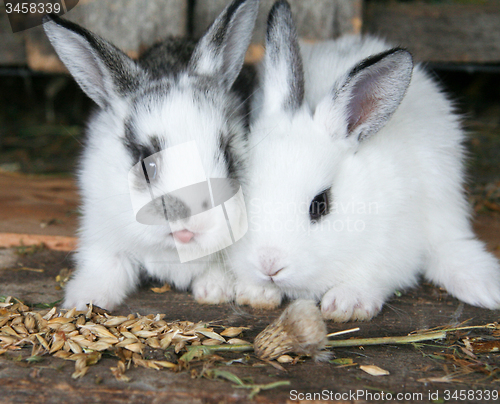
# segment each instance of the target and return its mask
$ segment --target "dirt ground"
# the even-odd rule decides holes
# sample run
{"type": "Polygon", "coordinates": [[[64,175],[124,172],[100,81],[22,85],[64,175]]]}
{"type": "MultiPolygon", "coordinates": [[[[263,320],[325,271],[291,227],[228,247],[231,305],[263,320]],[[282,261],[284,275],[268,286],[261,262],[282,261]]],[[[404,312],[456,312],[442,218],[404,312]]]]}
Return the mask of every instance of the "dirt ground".
{"type": "MultiPolygon", "coordinates": [[[[471,358],[461,350],[463,338],[477,336],[489,339],[493,338],[491,332],[485,330],[471,334],[464,332],[450,335],[449,340],[407,345],[393,345],[340,348],[333,350],[335,358],[348,365],[339,365],[339,361],[330,363],[314,363],[310,358],[294,365],[284,364],[281,370],[257,360],[253,354],[224,353],[222,361],[209,365],[215,368],[228,371],[244,380],[250,380],[255,384],[267,384],[279,381],[290,381],[289,385],[261,392],[254,398],[255,402],[282,403],[293,401],[293,394],[319,393],[325,390],[338,394],[384,393],[422,394],[423,399],[403,400],[398,402],[429,402],[429,392],[438,392],[438,402],[443,402],[446,393],[463,390],[492,391],[500,386],[500,359],[497,353],[478,354],[471,358]],[[378,377],[371,376],[360,369],[360,365],[375,365],[388,371],[390,375],[378,377]],[[242,359],[243,363],[225,364],[232,359],[242,359]]],[[[0,402],[5,403],[80,403],[97,402],[116,403],[126,401],[132,403],[159,402],[241,403],[248,402],[249,390],[236,388],[231,382],[198,377],[205,364],[193,363],[189,370],[178,373],[167,370],[159,371],[132,367],[126,374],[132,381],[126,383],[115,380],[110,370],[118,360],[110,355],[91,368],[85,377],[77,380],[71,379],[74,363],[44,355],[39,363],[28,363],[30,348],[0,355],[0,402]]],[[[418,288],[394,297],[374,320],[362,323],[328,324],[328,332],[360,327],[355,337],[403,336],[413,331],[460,324],[481,325],[499,321],[500,312],[480,309],[464,304],[449,296],[443,290],[424,284],[418,288]]],[[[116,315],[166,313],[166,321],[181,320],[211,322],[215,325],[251,327],[242,336],[251,342],[283,310],[261,311],[227,304],[212,306],[198,305],[189,293],[174,291],[156,295],[145,285],[112,314],[116,315]]],[[[9,249],[0,251],[0,276],[2,280],[0,295],[15,295],[27,303],[53,302],[62,298],[63,293],[55,279],[63,268],[72,268],[71,254],[46,249],[32,253],[9,249]]],[[[374,402],[364,396],[357,395],[353,401],[351,397],[345,402],[374,402]]],[[[469,402],[486,402],[479,400],[469,400],[469,402]]]]}

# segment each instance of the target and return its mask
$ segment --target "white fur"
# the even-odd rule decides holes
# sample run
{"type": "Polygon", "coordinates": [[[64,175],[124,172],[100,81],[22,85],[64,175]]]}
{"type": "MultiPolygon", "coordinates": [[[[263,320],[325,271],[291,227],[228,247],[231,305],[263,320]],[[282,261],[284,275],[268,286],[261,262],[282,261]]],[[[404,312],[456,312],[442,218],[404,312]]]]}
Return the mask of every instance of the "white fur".
{"type": "MultiPolygon", "coordinates": [[[[218,303],[232,299],[232,283],[228,280],[220,259],[204,259],[180,264],[173,238],[168,227],[144,225],[136,221],[131,203],[128,176],[131,166],[125,148],[119,143],[121,135],[109,136],[123,126],[123,116],[114,116],[102,110],[91,121],[88,131],[90,135],[81,164],[79,180],[83,200],[81,222],[79,232],[79,247],[76,254],[77,272],[66,288],[65,307],[81,307],[91,300],[100,307],[114,308],[138,285],[139,263],[153,277],[184,290],[191,286],[191,282],[198,276],[215,278],[222,289],[212,288],[210,297],[205,296],[203,284],[196,282],[193,286],[194,297],[203,302],[218,303]]],[[[166,135],[171,146],[191,140],[196,140],[207,175],[215,179],[226,176],[224,164],[217,164],[212,157],[218,153],[218,129],[224,126],[223,117],[213,113],[210,107],[201,110],[194,104],[188,88],[173,95],[156,109],[148,113],[144,111],[138,114],[143,118],[143,126],[136,132],[145,134],[166,132],[160,128],[168,128],[166,135]]],[[[221,223],[207,223],[191,219],[185,227],[199,234],[196,243],[208,246],[216,242],[221,223]]],[[[166,173],[165,180],[183,175],[173,168],[166,173]]],[[[113,111],[117,115],[122,111],[113,111]]]]}
{"type": "MultiPolygon", "coordinates": [[[[190,141],[196,142],[206,178],[224,178],[229,174],[219,142],[222,133],[233,136],[233,153],[240,156],[245,150],[244,130],[239,102],[230,89],[242,66],[246,49],[250,40],[258,6],[258,0],[238,1],[231,18],[227,19],[224,14],[232,9],[228,7],[200,41],[188,66],[175,77],[151,78],[150,74],[105,41],[90,33],[86,37],[77,29],[58,19],[46,20],[44,26],[48,36],[62,60],[85,92],[101,107],[90,119],[87,130],[88,139],[80,164],[78,176],[82,199],[82,215],[79,232],[79,245],[76,254],[77,270],[67,286],[63,306],[81,309],[90,301],[101,307],[111,309],[122,303],[125,297],[138,286],[141,267],[151,276],[181,289],[192,288],[195,299],[205,303],[217,303],[233,299],[233,277],[224,268],[225,252],[212,256],[181,264],[169,226],[140,224],[135,218],[131,200],[128,178],[129,172],[136,163],[124,143],[126,119],[132,118],[137,143],[148,144],[153,136],[157,137],[162,147],[170,147],[190,141]],[[118,84],[128,78],[135,83],[136,89],[127,93],[119,90],[118,84]],[[163,85],[168,90],[148,96],[140,92],[163,85]],[[216,36],[214,30],[224,30],[222,44],[220,31],[216,36]],[[144,104],[136,103],[137,97],[144,97],[144,104]],[[229,109],[236,117],[226,116],[229,109]],[[97,41],[100,47],[97,51],[94,46],[97,41]],[[94,41],[86,41],[89,35],[94,41]],[[109,56],[108,63],[103,61],[109,56]]],[[[185,229],[197,234],[186,248],[193,248],[193,242],[202,250],[217,245],[221,227],[227,232],[227,224],[192,217],[186,220],[185,229]]],[[[178,168],[167,163],[159,168],[159,185],[165,185],[185,174],[178,168]]],[[[227,207],[230,216],[235,214],[227,207]]]]}
{"type": "MultiPolygon", "coordinates": [[[[270,107],[284,98],[279,83],[274,82],[273,89],[262,89],[258,96],[250,138],[249,186],[245,191],[249,213],[249,232],[239,245],[232,260],[237,280],[237,303],[258,306],[268,303],[270,294],[274,303],[279,304],[280,296],[319,299],[324,317],[340,321],[368,319],[377,314],[386,300],[398,289],[414,286],[420,274],[467,303],[492,309],[500,309],[500,267],[498,262],[475,237],[469,219],[469,208],[464,195],[464,132],[449,100],[420,66],[416,66],[406,96],[388,122],[372,137],[359,143],[353,135],[346,137],[345,114],[332,100],[332,94],[342,88],[348,72],[364,58],[391,49],[386,43],[373,37],[346,36],[338,40],[301,46],[305,76],[305,103],[295,112],[270,107]],[[328,187],[332,188],[331,212],[316,223],[310,223],[309,205],[314,196],[328,187]]],[[[265,61],[260,82],[268,83],[263,77],[288,77],[289,72],[271,71],[265,61]]]]}

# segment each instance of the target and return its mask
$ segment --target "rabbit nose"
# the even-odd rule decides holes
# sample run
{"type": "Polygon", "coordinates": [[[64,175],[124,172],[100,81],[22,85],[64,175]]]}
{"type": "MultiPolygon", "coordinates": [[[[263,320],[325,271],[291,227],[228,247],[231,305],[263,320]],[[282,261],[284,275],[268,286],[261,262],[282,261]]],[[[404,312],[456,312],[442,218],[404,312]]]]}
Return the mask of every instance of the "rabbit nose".
{"type": "Polygon", "coordinates": [[[260,267],[262,272],[266,275],[273,277],[277,275],[281,271],[286,267],[282,265],[279,251],[272,249],[265,249],[260,255],[260,267]]]}
{"type": "Polygon", "coordinates": [[[181,230],[173,233],[172,233],[175,238],[182,243],[186,244],[187,243],[194,237],[194,233],[188,230],[181,230]]]}
{"type": "Polygon", "coordinates": [[[286,267],[282,267],[276,270],[272,273],[268,273],[268,274],[271,278],[275,276],[286,267]]]}

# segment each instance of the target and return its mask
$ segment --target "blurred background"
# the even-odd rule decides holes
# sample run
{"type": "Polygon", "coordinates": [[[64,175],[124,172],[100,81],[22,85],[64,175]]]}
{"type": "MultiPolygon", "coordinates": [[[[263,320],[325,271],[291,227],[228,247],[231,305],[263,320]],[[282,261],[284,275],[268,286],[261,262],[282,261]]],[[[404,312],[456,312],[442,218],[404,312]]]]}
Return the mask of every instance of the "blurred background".
{"type": "MultiPolygon", "coordinates": [[[[387,38],[392,43],[408,48],[417,60],[426,66],[452,98],[464,118],[464,124],[471,136],[467,144],[469,150],[470,198],[477,212],[500,214],[500,2],[496,0],[431,0],[427,1],[405,0],[290,0],[301,38],[313,41],[335,38],[341,35],[368,33],[387,38]]],[[[3,4],[0,4],[0,176],[15,173],[63,177],[73,177],[84,134],[85,121],[93,105],[67,74],[48,42],[40,26],[13,34],[3,4]]],[[[82,0],[64,16],[109,40],[132,57],[137,57],[152,44],[168,35],[199,38],[229,0],[82,0]]],[[[274,0],[263,0],[252,46],[248,53],[248,62],[255,63],[262,55],[267,14],[274,0]]],[[[13,180],[0,181],[0,218],[3,222],[0,231],[19,231],[18,227],[6,226],[10,216],[1,205],[9,202],[7,189],[13,180]]],[[[76,213],[77,200],[71,199],[66,208],[66,215],[73,224],[72,215],[76,213]]],[[[48,212],[43,220],[52,225],[64,222],[65,218],[52,219],[48,212]]],[[[19,176],[14,183],[24,188],[19,176]]]]}

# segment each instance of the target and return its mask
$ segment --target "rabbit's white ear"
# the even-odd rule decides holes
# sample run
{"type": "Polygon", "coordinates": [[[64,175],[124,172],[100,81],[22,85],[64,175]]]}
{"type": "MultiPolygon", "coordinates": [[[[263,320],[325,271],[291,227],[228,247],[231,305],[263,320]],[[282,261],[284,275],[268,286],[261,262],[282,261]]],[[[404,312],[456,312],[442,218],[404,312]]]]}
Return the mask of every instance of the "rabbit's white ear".
{"type": "Polygon", "coordinates": [[[109,103],[112,98],[129,93],[134,90],[138,82],[141,71],[134,61],[114,46],[96,35],[81,27],[66,20],[61,19],[54,15],[44,16],[44,22],[43,26],[50,41],[61,60],[86,94],[103,108],[109,103]]]}
{"type": "Polygon", "coordinates": [[[302,106],[304,98],[304,77],[303,66],[296,28],[294,23],[290,6],[286,0],[280,0],[273,5],[268,18],[266,42],[266,52],[264,62],[264,102],[263,106],[265,111],[285,110],[293,112],[302,106]]]}
{"type": "Polygon", "coordinates": [[[235,81],[242,68],[246,52],[250,43],[259,5],[259,0],[233,0],[219,16],[200,40],[195,49],[188,68],[193,74],[215,77],[225,89],[229,89],[235,81]]]}
{"type": "Polygon", "coordinates": [[[316,110],[315,119],[321,119],[335,137],[351,137],[359,141],[365,140],[378,132],[387,122],[396,110],[403,99],[412,77],[413,63],[411,54],[406,50],[399,48],[395,48],[368,58],[353,68],[342,83],[319,104],[316,110]]]}

